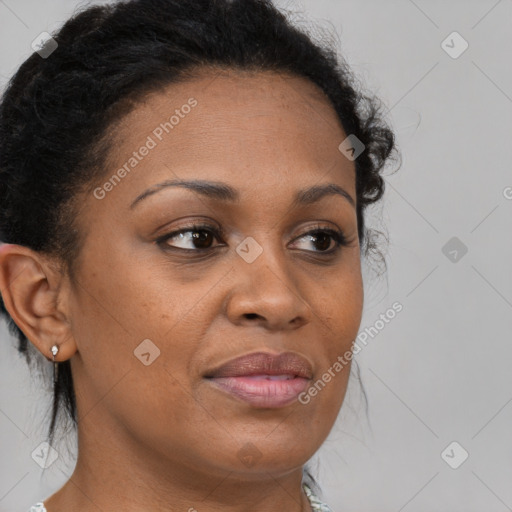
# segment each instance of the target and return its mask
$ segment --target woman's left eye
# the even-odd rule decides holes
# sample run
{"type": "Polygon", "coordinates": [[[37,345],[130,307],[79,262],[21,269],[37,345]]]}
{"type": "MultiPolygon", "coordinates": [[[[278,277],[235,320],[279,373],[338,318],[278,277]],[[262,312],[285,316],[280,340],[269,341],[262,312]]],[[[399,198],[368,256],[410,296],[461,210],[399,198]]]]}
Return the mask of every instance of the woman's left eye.
{"type": "Polygon", "coordinates": [[[331,254],[338,251],[343,246],[349,245],[343,232],[328,228],[317,228],[306,233],[298,238],[298,240],[305,239],[319,246],[323,249],[312,252],[319,252],[325,254],[331,254]],[[334,248],[329,249],[333,240],[334,242],[334,248]]]}
{"type": "MultiPolygon", "coordinates": [[[[211,245],[214,239],[221,240],[222,234],[216,227],[205,225],[195,225],[171,233],[160,237],[156,242],[160,245],[164,244],[169,248],[191,252],[202,252],[214,249],[211,245]],[[178,247],[168,242],[174,240],[185,243],[191,243],[193,247],[178,247]]],[[[331,254],[338,251],[340,247],[348,244],[343,232],[328,228],[317,227],[307,232],[294,240],[300,240],[304,239],[320,248],[319,250],[311,251],[325,254],[331,254]],[[331,246],[334,240],[334,247],[331,246]]]]}

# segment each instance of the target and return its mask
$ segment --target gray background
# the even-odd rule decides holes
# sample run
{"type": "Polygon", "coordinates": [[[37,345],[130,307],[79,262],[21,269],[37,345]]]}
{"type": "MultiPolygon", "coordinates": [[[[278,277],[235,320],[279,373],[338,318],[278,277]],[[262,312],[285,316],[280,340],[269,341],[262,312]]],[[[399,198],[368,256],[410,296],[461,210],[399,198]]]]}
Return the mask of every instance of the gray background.
{"type": "MultiPolygon", "coordinates": [[[[512,373],[509,367],[512,356],[512,202],[512,135],[512,0],[435,1],[431,0],[284,0],[276,3],[295,12],[294,19],[311,19],[323,30],[337,30],[338,36],[333,41],[363,82],[384,100],[404,158],[400,170],[386,173],[387,191],[381,207],[372,211],[372,226],[389,232],[388,273],[379,279],[365,266],[365,308],[360,332],[374,325],[396,300],[404,309],[379,330],[356,357],[370,406],[367,417],[356,380],[352,380],[340,417],[328,439],[313,460],[326,500],[336,512],[365,512],[498,511],[512,510],[512,373]],[[470,44],[458,58],[451,58],[440,44],[455,30],[470,44]],[[456,470],[447,465],[460,463],[462,448],[470,455],[456,470]],[[453,451],[442,452],[455,440],[458,444],[453,451]],[[455,236],[457,245],[442,249],[455,236]]],[[[0,331],[0,511],[22,511],[59,488],[73,469],[73,439],[57,447],[61,457],[45,472],[31,459],[31,452],[44,440],[50,396],[30,375],[25,363],[18,356],[3,324],[0,331]]],[[[41,32],[57,29],[81,3],[70,0],[20,1],[0,0],[0,79],[2,84],[31,53],[30,42],[41,32]]],[[[461,46],[448,40],[454,52],[461,46]]]]}

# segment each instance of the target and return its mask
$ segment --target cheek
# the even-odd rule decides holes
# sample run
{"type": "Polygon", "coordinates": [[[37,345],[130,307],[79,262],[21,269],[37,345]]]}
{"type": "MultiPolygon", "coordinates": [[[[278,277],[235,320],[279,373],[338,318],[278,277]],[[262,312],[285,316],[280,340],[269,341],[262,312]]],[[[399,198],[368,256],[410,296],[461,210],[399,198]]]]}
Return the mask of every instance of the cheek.
{"type": "MultiPolygon", "coordinates": [[[[214,286],[215,282],[207,283],[205,279],[186,283],[179,275],[171,280],[168,266],[141,260],[135,261],[113,252],[112,248],[107,258],[108,248],[96,252],[96,260],[89,260],[89,268],[84,269],[79,281],[85,285],[77,287],[73,305],[73,332],[77,341],[81,363],[77,369],[87,383],[86,388],[91,398],[101,396],[110,389],[129,371],[123,387],[131,379],[137,379],[140,385],[129,391],[137,402],[137,392],[145,393],[141,386],[160,388],[163,381],[169,390],[176,389],[172,394],[165,393],[167,399],[171,396],[182,396],[178,392],[180,387],[174,377],[182,382],[183,388],[189,386],[189,371],[199,342],[206,331],[211,320],[205,309],[204,295],[206,290],[214,286]],[[108,269],[102,261],[109,261],[108,269]]],[[[154,391],[147,401],[148,405],[158,398],[154,391]]]]}
{"type": "Polygon", "coordinates": [[[127,338],[131,341],[125,345],[153,337],[160,338],[175,329],[179,329],[204,294],[205,281],[187,282],[181,279],[182,272],[172,269],[160,260],[156,262],[142,257],[137,258],[132,251],[132,257],[128,258],[124,254],[130,254],[129,247],[122,251],[112,246],[98,250],[88,265],[93,271],[84,270],[81,280],[85,285],[78,287],[74,314],[78,318],[87,318],[87,323],[84,327],[91,334],[98,334],[98,329],[102,330],[108,327],[110,337],[117,331],[117,338],[127,338]]]}
{"type": "Polygon", "coordinates": [[[328,288],[318,289],[318,299],[316,303],[316,317],[322,348],[317,351],[316,356],[319,362],[318,372],[307,396],[303,397],[303,406],[309,408],[309,417],[321,418],[319,429],[328,428],[336,419],[344,399],[350,375],[352,345],[357,336],[362,317],[363,301],[363,285],[360,273],[356,267],[353,272],[340,273],[336,279],[332,279],[328,288]]]}
{"type": "Polygon", "coordinates": [[[133,433],[149,432],[166,425],[178,434],[185,435],[181,428],[183,417],[189,418],[191,424],[200,425],[208,419],[201,415],[202,408],[195,408],[190,398],[191,378],[189,371],[203,328],[195,305],[204,293],[195,294],[189,287],[187,295],[179,284],[173,286],[149,272],[118,268],[119,276],[112,274],[97,275],[87,283],[87,291],[81,289],[75,297],[73,331],[78,344],[79,358],[74,360],[72,369],[79,398],[79,417],[85,414],[88,421],[105,421],[106,417],[115,418],[117,423],[133,433]],[[116,279],[122,275],[125,279],[116,279]]]}
{"type": "Polygon", "coordinates": [[[317,316],[322,320],[319,324],[325,339],[335,340],[331,348],[345,351],[356,338],[362,318],[364,295],[361,273],[356,269],[352,272],[346,272],[340,275],[337,279],[333,279],[328,289],[321,290],[321,296],[317,305],[317,316]]]}

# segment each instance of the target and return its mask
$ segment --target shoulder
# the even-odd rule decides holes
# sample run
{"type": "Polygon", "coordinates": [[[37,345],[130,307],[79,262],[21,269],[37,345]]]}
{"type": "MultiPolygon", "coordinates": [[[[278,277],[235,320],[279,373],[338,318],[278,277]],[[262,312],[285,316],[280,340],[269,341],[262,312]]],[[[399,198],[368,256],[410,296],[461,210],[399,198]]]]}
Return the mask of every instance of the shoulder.
{"type": "MultiPolygon", "coordinates": [[[[316,512],[333,512],[328,505],[321,501],[319,497],[314,494],[307,484],[302,484],[311,505],[312,510],[316,512]]],[[[43,502],[39,502],[29,508],[28,512],[47,512],[43,502]]]]}
{"type": "Polygon", "coordinates": [[[311,508],[314,512],[333,512],[332,509],[317,496],[312,491],[307,484],[303,483],[303,487],[306,494],[309,500],[311,508]]]}
{"type": "Polygon", "coordinates": [[[39,502],[34,505],[30,507],[30,509],[26,512],[47,512],[43,502],[39,502]]]}

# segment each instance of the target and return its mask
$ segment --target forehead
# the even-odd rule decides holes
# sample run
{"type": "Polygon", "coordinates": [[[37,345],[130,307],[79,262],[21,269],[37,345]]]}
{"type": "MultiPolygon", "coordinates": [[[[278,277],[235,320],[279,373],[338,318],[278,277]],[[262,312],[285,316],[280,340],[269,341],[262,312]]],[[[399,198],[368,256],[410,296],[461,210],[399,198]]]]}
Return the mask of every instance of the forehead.
{"type": "Polygon", "coordinates": [[[354,164],[342,155],[338,147],[346,136],[340,121],[328,99],[316,85],[304,78],[272,72],[218,71],[198,73],[193,79],[173,84],[145,96],[118,124],[113,131],[113,147],[105,179],[124,166],[130,170],[121,187],[116,186],[111,196],[111,200],[124,194],[138,195],[142,190],[162,180],[190,178],[228,182],[235,188],[249,192],[268,192],[290,186],[294,190],[322,181],[337,182],[355,196],[354,164]],[[152,147],[142,158],[133,154],[145,146],[152,147]],[[136,158],[138,163],[132,167],[126,163],[136,158]]]}

